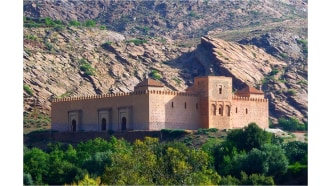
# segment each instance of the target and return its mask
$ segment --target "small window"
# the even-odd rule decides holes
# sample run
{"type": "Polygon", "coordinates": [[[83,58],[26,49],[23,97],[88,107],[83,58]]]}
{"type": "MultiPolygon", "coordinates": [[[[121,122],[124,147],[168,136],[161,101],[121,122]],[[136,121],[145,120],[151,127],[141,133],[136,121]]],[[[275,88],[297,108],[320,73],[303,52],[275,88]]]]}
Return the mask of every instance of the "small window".
{"type": "Polygon", "coordinates": [[[248,114],[248,109],[246,107],[246,114],[248,114]]]}
{"type": "Polygon", "coordinates": [[[185,101],[185,105],[184,103],[185,107],[186,110],[186,106],[187,106],[185,101]]]}
{"type": "Polygon", "coordinates": [[[171,105],[173,109],[174,107],[174,103],[172,101],[171,105]]]}
{"type": "Polygon", "coordinates": [[[226,106],[227,110],[227,116],[230,116],[230,106],[228,105],[226,106]]]}
{"type": "Polygon", "coordinates": [[[236,106],[236,114],[238,112],[238,108],[236,106]]]}
{"type": "Polygon", "coordinates": [[[222,85],[220,85],[219,88],[219,94],[222,94],[222,85]]]}
{"type": "Polygon", "coordinates": [[[196,103],[196,111],[198,108],[198,103],[196,103]]]}

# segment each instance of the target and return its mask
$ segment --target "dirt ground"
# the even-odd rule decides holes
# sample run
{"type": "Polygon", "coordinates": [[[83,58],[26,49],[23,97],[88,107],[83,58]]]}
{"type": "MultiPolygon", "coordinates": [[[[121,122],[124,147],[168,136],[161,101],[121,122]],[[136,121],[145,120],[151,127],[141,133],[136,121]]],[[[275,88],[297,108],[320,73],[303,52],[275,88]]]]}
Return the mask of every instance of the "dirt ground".
{"type": "Polygon", "coordinates": [[[297,141],[307,142],[308,141],[308,137],[304,135],[308,133],[304,132],[301,132],[299,133],[293,133],[295,136],[297,141]]]}
{"type": "Polygon", "coordinates": [[[304,142],[308,142],[308,138],[307,134],[306,136],[304,135],[308,133],[306,132],[294,132],[290,133],[282,130],[280,129],[266,129],[266,131],[273,133],[277,136],[279,136],[284,138],[288,141],[292,141],[294,140],[304,142]]]}

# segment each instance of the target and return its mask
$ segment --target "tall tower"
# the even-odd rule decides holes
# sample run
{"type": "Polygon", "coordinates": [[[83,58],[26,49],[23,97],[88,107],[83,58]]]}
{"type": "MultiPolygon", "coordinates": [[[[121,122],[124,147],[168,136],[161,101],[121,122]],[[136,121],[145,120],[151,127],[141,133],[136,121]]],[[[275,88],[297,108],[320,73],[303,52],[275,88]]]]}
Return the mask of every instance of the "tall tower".
{"type": "Polygon", "coordinates": [[[202,128],[211,128],[226,129],[231,128],[231,109],[232,87],[232,77],[216,76],[207,76],[203,77],[195,77],[193,88],[194,92],[199,93],[200,97],[200,103],[201,107],[200,111],[201,121],[202,128]]]}

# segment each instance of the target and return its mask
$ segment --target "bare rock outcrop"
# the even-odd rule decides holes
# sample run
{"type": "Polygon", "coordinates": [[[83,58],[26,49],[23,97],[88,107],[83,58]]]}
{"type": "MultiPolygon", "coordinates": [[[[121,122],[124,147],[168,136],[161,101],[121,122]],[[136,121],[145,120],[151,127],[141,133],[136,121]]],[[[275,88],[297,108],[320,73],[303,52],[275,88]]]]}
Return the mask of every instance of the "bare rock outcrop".
{"type": "Polygon", "coordinates": [[[234,88],[237,90],[245,86],[246,84],[262,88],[270,102],[270,115],[273,122],[277,122],[276,118],[285,117],[295,117],[302,121],[307,122],[307,118],[308,114],[307,109],[308,102],[307,95],[307,81],[303,76],[288,63],[272,56],[265,52],[266,51],[253,45],[244,45],[234,42],[230,42],[208,36],[201,37],[201,44],[199,44],[195,53],[196,58],[203,66],[206,70],[208,74],[220,75],[233,77],[234,88]]]}

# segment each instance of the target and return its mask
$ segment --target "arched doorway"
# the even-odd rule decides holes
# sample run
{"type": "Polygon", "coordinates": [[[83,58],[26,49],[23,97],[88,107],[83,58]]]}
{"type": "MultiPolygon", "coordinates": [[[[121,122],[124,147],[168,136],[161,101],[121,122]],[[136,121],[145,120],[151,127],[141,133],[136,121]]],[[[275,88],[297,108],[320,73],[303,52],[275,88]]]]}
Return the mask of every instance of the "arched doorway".
{"type": "Polygon", "coordinates": [[[121,125],[121,129],[122,131],[126,130],[126,117],[122,117],[121,125]]]}
{"type": "Polygon", "coordinates": [[[73,119],[71,125],[72,131],[75,132],[76,131],[76,127],[77,123],[76,125],[76,121],[77,120],[73,119]]]}
{"type": "Polygon", "coordinates": [[[102,118],[101,129],[102,131],[106,131],[106,119],[104,118],[102,118]]]}

